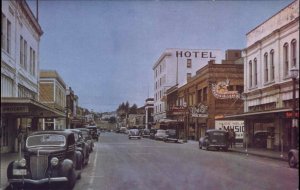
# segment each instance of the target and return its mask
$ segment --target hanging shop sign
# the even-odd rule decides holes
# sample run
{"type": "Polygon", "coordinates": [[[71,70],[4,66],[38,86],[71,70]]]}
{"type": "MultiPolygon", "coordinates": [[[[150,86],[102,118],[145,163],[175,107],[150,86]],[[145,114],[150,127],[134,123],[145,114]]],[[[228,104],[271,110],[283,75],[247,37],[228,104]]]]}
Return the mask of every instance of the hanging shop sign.
{"type": "Polygon", "coordinates": [[[233,129],[236,135],[236,139],[243,139],[244,127],[244,121],[242,120],[216,120],[215,123],[215,129],[222,129],[228,131],[232,129],[233,129]]]}
{"type": "Polygon", "coordinates": [[[212,92],[215,97],[219,99],[237,99],[241,98],[241,94],[238,93],[238,91],[229,91],[228,88],[230,81],[227,79],[226,81],[222,81],[217,83],[218,84],[212,84],[212,92]]]}
{"type": "Polygon", "coordinates": [[[203,118],[207,118],[208,116],[208,111],[207,113],[208,108],[209,107],[201,103],[198,104],[198,105],[191,108],[191,113],[192,117],[203,118]]]}

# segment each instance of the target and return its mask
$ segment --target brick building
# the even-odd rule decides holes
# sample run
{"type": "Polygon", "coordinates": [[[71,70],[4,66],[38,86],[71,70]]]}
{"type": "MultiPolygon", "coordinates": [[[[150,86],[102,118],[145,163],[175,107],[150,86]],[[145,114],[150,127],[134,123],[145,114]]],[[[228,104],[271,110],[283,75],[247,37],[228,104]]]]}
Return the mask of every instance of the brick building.
{"type": "Polygon", "coordinates": [[[176,85],[168,90],[166,99],[167,103],[167,118],[178,122],[181,137],[186,136],[191,139],[197,139],[204,135],[205,130],[215,128],[215,118],[221,118],[228,114],[237,114],[243,112],[243,101],[241,98],[241,94],[243,91],[243,66],[241,56],[241,50],[228,50],[226,53],[226,59],[222,61],[222,64],[216,64],[215,61],[209,61],[209,63],[197,71],[195,77],[189,78],[187,83],[178,89],[176,85]]]}

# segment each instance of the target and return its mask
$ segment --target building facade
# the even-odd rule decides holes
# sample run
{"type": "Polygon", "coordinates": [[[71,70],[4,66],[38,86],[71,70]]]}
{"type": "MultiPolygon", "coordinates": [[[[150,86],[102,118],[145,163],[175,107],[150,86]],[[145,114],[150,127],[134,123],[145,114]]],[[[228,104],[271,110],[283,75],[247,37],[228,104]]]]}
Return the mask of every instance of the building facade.
{"type": "Polygon", "coordinates": [[[244,113],[238,116],[230,116],[227,118],[243,118],[245,121],[245,133],[247,136],[247,144],[250,146],[256,146],[254,136],[259,131],[265,131],[269,133],[268,142],[264,148],[279,150],[282,149],[287,150],[291,147],[293,139],[298,144],[298,132],[299,127],[292,125],[292,119],[295,117],[299,118],[299,74],[296,80],[296,91],[293,90],[293,80],[291,76],[291,68],[295,68],[299,70],[299,0],[296,0],[273,16],[246,34],[247,46],[244,51],[244,78],[245,94],[244,113]],[[296,113],[293,117],[293,106],[296,106],[296,113]],[[295,98],[293,98],[293,92],[295,92],[295,98]],[[294,134],[296,138],[292,137],[294,134]]]}
{"type": "Polygon", "coordinates": [[[188,80],[187,84],[186,84],[181,87],[174,86],[167,91],[167,117],[173,122],[177,121],[177,125],[181,127],[179,127],[181,138],[185,137],[189,139],[198,139],[204,135],[206,129],[213,129],[216,127],[215,123],[217,118],[224,118],[224,115],[243,113],[243,102],[242,98],[243,88],[243,65],[241,57],[241,50],[228,50],[226,53],[226,59],[222,61],[222,64],[216,64],[213,60],[197,71],[195,76],[188,80]]]}
{"type": "Polygon", "coordinates": [[[53,70],[41,70],[40,73],[39,87],[40,93],[39,92],[40,102],[60,112],[66,116],[63,118],[47,118],[43,119],[43,129],[46,130],[50,130],[63,129],[67,128],[66,123],[67,120],[69,120],[70,116],[67,112],[71,113],[69,109],[67,109],[66,104],[66,84],[57,72],[53,70]]]}
{"type": "Polygon", "coordinates": [[[196,74],[196,71],[205,65],[210,60],[214,60],[220,63],[222,58],[222,54],[221,50],[194,49],[166,49],[156,62],[153,67],[154,75],[154,121],[158,123],[160,119],[166,118],[166,112],[165,105],[163,99],[165,97],[165,93],[167,89],[175,85],[181,86],[187,83],[187,80],[196,74]]]}
{"type": "Polygon", "coordinates": [[[48,117],[57,117],[61,116],[58,112],[44,105],[39,102],[39,47],[41,37],[43,32],[38,22],[25,0],[20,0],[18,1],[2,1],[1,30],[1,120],[0,133],[1,153],[8,152],[17,151],[27,135],[31,132],[41,128],[41,118],[48,117]]]}

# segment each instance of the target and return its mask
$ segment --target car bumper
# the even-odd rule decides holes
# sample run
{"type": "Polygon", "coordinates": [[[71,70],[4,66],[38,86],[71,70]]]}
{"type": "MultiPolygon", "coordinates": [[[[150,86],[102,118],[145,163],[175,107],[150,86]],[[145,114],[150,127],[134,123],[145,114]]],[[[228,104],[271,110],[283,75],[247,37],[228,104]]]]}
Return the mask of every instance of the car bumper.
{"type": "Polygon", "coordinates": [[[129,135],[129,138],[141,138],[141,136],[131,135],[129,135]]]}
{"type": "Polygon", "coordinates": [[[7,181],[11,184],[30,184],[37,185],[53,183],[67,182],[68,181],[67,177],[55,177],[53,178],[46,178],[38,180],[29,179],[23,178],[25,179],[10,179],[7,181]]]}

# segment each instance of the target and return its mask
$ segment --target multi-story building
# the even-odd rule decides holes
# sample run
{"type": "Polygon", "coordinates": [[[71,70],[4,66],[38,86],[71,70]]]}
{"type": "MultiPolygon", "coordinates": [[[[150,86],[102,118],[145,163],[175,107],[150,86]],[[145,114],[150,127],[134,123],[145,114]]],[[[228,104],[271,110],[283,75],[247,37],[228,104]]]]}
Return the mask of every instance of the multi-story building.
{"type": "Polygon", "coordinates": [[[154,121],[157,122],[161,119],[166,118],[166,114],[165,105],[163,99],[165,97],[165,93],[167,89],[175,85],[179,87],[187,83],[187,80],[196,74],[196,71],[206,65],[209,60],[214,60],[219,63],[220,63],[223,55],[221,50],[195,49],[166,49],[156,62],[153,67],[154,75],[154,121]]]}
{"type": "MultiPolygon", "coordinates": [[[[296,91],[293,90],[293,80],[291,76],[291,69],[297,69],[299,73],[299,0],[296,0],[246,34],[247,42],[247,46],[244,51],[244,79],[245,93],[244,114],[228,116],[228,118],[241,118],[245,119],[246,133],[248,137],[247,142],[250,146],[256,146],[254,142],[254,136],[257,131],[265,131],[270,133],[267,143],[267,148],[272,149],[289,149],[293,143],[298,143],[298,132],[299,126],[292,126],[292,118],[296,117],[299,118],[299,74],[297,80],[296,91]],[[293,106],[296,106],[296,113],[293,117],[293,106]],[[293,92],[295,92],[295,98],[293,98],[293,92]]],[[[295,124],[299,123],[296,120],[295,124]]]]}
{"type": "Polygon", "coordinates": [[[50,130],[63,129],[67,128],[66,123],[67,118],[69,118],[69,116],[65,114],[69,111],[70,111],[66,106],[66,84],[57,72],[53,70],[41,70],[40,73],[39,88],[40,92],[39,94],[40,98],[40,102],[41,102],[56,110],[62,114],[66,115],[65,116],[64,118],[47,118],[43,120],[43,129],[50,130]]]}
{"type": "Polygon", "coordinates": [[[39,87],[39,47],[40,39],[43,33],[40,25],[25,0],[20,0],[16,1],[2,1],[1,30],[1,115],[0,138],[1,148],[0,152],[9,152],[14,150],[21,141],[21,133],[24,137],[33,130],[38,130],[41,126],[39,118],[48,117],[55,117],[60,116],[60,113],[42,104],[38,101],[39,87]]]}
{"type": "MultiPolygon", "coordinates": [[[[167,118],[169,119],[173,126],[177,126],[177,128],[181,137],[187,137],[191,139],[199,139],[199,137],[203,136],[206,129],[214,129],[216,126],[215,122],[217,118],[222,118],[227,114],[237,114],[243,112],[243,101],[240,96],[243,92],[243,62],[241,56],[241,50],[227,50],[225,60],[222,60],[222,64],[216,64],[214,60],[209,61],[206,65],[197,71],[195,76],[189,79],[186,84],[178,88],[176,85],[167,90],[167,96],[166,100],[167,104],[167,118]]],[[[239,139],[244,138],[239,136],[239,139]]]]}

